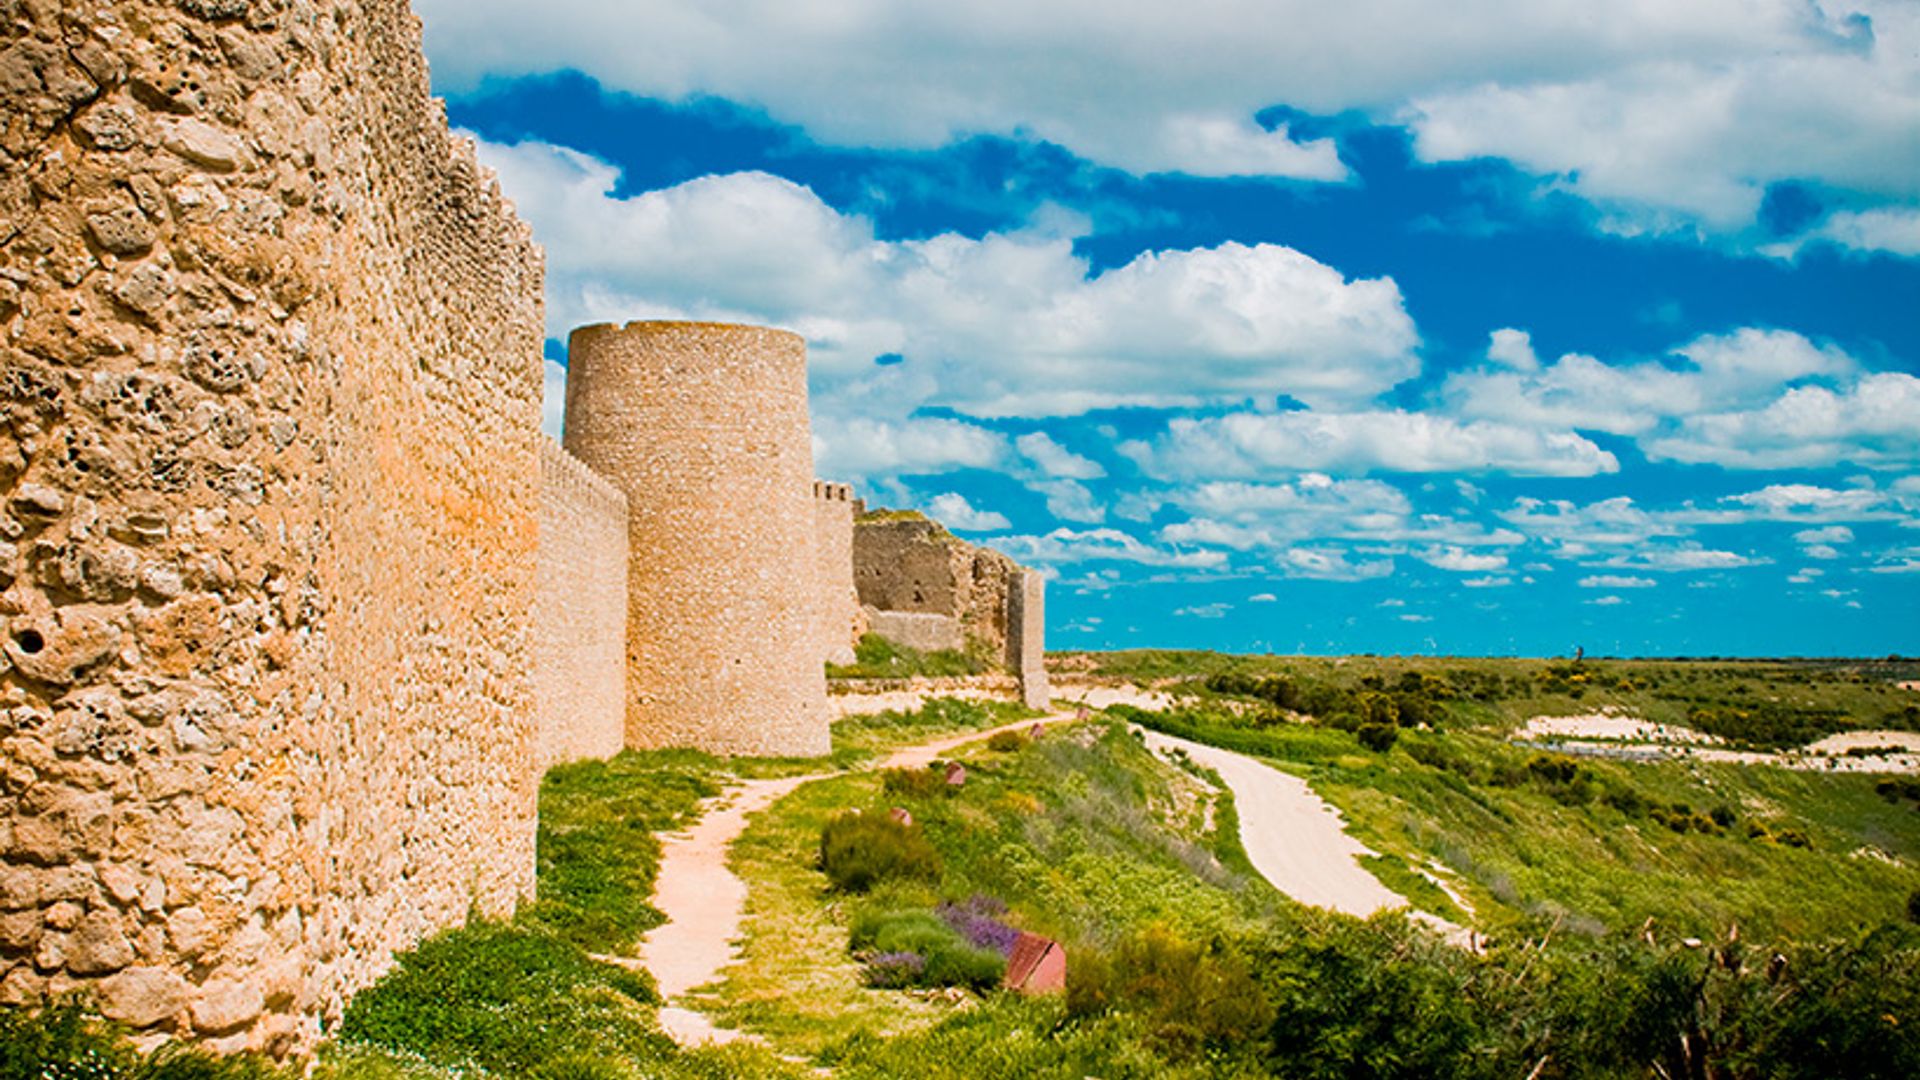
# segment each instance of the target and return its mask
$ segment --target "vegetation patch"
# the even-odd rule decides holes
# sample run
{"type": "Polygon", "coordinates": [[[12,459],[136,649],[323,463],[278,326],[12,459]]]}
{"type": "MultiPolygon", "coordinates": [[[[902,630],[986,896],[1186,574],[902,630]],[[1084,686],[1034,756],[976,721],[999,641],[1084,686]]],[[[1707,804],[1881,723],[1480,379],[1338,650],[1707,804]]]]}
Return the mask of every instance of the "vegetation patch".
{"type": "Polygon", "coordinates": [[[940,858],[918,828],[883,814],[865,814],[855,810],[836,815],[825,824],[820,837],[819,865],[833,887],[844,892],[866,892],[880,882],[891,879],[937,881],[940,875],[940,858]]]}
{"type": "Polygon", "coordinates": [[[955,650],[922,651],[893,642],[876,634],[870,633],[863,635],[855,647],[855,663],[848,665],[828,664],[826,670],[829,679],[937,677],[958,677],[974,675],[990,670],[993,666],[981,656],[969,651],[955,650]]]}

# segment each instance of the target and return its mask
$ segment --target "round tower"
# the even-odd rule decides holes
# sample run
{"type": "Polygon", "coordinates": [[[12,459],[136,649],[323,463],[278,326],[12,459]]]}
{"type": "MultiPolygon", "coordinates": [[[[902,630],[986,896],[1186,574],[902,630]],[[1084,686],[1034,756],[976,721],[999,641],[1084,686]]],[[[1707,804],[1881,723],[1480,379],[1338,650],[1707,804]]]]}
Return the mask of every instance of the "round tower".
{"type": "Polygon", "coordinates": [[[652,321],[580,327],[570,337],[564,447],[628,495],[630,535],[626,737],[628,747],[686,746],[726,754],[817,755],[831,748],[817,620],[812,460],[803,339],[786,331],[738,325],[652,321]]]}

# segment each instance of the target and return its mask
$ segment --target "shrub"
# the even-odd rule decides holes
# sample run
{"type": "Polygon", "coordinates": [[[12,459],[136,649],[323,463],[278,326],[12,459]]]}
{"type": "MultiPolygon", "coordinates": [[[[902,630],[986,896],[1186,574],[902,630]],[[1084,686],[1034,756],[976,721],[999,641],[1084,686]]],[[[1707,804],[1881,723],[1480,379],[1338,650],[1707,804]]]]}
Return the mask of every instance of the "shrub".
{"type": "Polygon", "coordinates": [[[1067,1008],[1071,1014],[1084,1017],[1119,1010],[1141,1015],[1156,1041],[1174,1052],[1191,1053],[1206,1045],[1228,1046],[1264,1029],[1274,1017],[1272,1007],[1243,956],[1220,942],[1208,947],[1184,939],[1169,929],[1157,926],[1123,941],[1110,955],[1086,947],[1076,950],[1067,975],[1067,1008]]]}
{"type": "Polygon", "coordinates": [[[832,817],[822,829],[820,844],[820,866],[836,889],[845,892],[865,892],[882,879],[897,878],[937,881],[940,875],[939,857],[917,826],[905,825],[883,815],[866,815],[851,810],[832,817]]]}
{"type": "Polygon", "coordinates": [[[917,798],[926,798],[945,794],[950,790],[941,772],[928,768],[917,769],[893,768],[882,772],[882,786],[886,793],[917,798]]]}
{"type": "Polygon", "coordinates": [[[1920,923],[1920,889],[1916,889],[1909,896],[1906,907],[1908,918],[1915,923],[1920,923]]]}
{"type": "Polygon", "coordinates": [[[866,960],[869,982],[877,986],[960,986],[984,992],[998,985],[1005,975],[1005,958],[997,950],[974,946],[934,913],[923,909],[872,909],[856,917],[849,941],[855,950],[873,953],[866,960]],[[877,963],[883,971],[872,971],[877,963]]]}
{"type": "Polygon", "coordinates": [[[923,979],[927,964],[924,957],[908,950],[876,954],[865,961],[865,975],[868,985],[882,989],[898,989],[918,985],[923,979]]]}
{"type": "Polygon", "coordinates": [[[1021,732],[1013,730],[1005,730],[994,733],[988,740],[987,745],[990,750],[1004,753],[1021,751],[1029,744],[1030,740],[1021,732]]]}
{"type": "Polygon", "coordinates": [[[1364,723],[1358,729],[1355,736],[1363,746],[1376,752],[1388,752],[1398,739],[1398,728],[1382,723],[1364,723]]]}
{"type": "Polygon", "coordinates": [[[1010,955],[1020,932],[1000,920],[1006,911],[1006,906],[997,899],[979,894],[975,894],[963,903],[942,902],[935,911],[945,923],[974,947],[993,950],[1004,956],[1010,955]]]}

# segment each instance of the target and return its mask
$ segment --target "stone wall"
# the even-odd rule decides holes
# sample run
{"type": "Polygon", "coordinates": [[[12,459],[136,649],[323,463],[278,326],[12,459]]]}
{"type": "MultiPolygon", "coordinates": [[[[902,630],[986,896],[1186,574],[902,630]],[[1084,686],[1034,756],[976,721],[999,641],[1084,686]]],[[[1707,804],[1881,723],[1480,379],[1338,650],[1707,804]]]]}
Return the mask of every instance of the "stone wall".
{"type": "Polygon", "coordinates": [[[1008,665],[1020,677],[1022,700],[1030,708],[1043,709],[1048,707],[1051,696],[1044,655],[1044,578],[1035,571],[1023,569],[1010,587],[1008,665]]]}
{"type": "Polygon", "coordinates": [[[538,704],[540,768],[563,762],[616,755],[624,745],[627,610],[628,508],[624,494],[543,436],[540,447],[542,480],[539,555],[535,604],[535,697],[538,704]]]}
{"type": "Polygon", "coordinates": [[[1044,708],[1049,700],[1044,661],[1044,579],[999,552],[963,542],[934,521],[916,513],[880,511],[855,520],[852,561],[858,597],[873,632],[896,643],[925,651],[956,647],[986,658],[1020,677],[1023,698],[1030,707],[1044,708]]]}
{"type": "Polygon", "coordinates": [[[849,485],[816,481],[814,485],[814,547],[817,570],[816,599],[820,606],[817,620],[822,636],[820,654],[825,663],[846,665],[855,662],[853,645],[867,629],[853,579],[853,526],[857,503],[849,485]]]}
{"type": "Polygon", "coordinates": [[[967,647],[1012,669],[1008,652],[1008,585],[1022,569],[1004,554],[963,542],[935,522],[920,516],[882,512],[857,521],[854,532],[854,576],[860,604],[875,610],[940,615],[958,619],[967,647]]]}
{"type": "Polygon", "coordinates": [[[626,741],[631,747],[690,746],[721,753],[765,755],[823,755],[830,747],[819,619],[811,447],[803,339],[786,331],[705,323],[638,322],[580,328],[570,336],[565,437],[568,451],[620,488],[628,497],[630,547],[626,741]]]}
{"type": "Polygon", "coordinates": [[[531,891],[536,781],[530,638],[538,512],[542,262],[529,236],[429,99],[416,22],[402,0],[193,0],[78,4],[0,0],[0,423],[0,748],[0,999],[17,1002],[87,988],[110,1016],[147,1030],[206,1035],[218,1046],[301,1047],[405,946],[477,909],[503,915],[531,891]]]}
{"type": "Polygon", "coordinates": [[[964,630],[959,619],[953,615],[929,612],[888,611],[869,607],[863,609],[864,620],[871,632],[897,645],[922,652],[963,651],[967,646],[964,630]]]}

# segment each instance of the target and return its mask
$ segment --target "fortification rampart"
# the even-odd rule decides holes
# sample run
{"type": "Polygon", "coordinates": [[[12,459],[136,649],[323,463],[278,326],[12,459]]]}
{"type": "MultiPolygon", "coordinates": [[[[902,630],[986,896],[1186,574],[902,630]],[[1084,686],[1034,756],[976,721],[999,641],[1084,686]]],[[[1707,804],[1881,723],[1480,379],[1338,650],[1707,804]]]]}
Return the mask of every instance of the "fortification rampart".
{"type": "Polygon", "coordinates": [[[628,746],[693,746],[721,753],[806,755],[826,753],[829,742],[819,615],[810,429],[806,393],[804,340],[791,333],[763,328],[699,323],[639,322],[581,328],[570,337],[566,449],[620,488],[628,496],[630,546],[626,740],[628,746]]]}
{"type": "Polygon", "coordinates": [[[617,754],[624,745],[627,616],[628,504],[623,493],[544,436],[540,443],[542,493],[535,607],[535,699],[539,707],[540,766],[617,754]]]}
{"type": "Polygon", "coordinates": [[[0,814],[0,1000],[19,1002],[90,989],[107,1015],[139,1028],[282,1050],[305,1044],[405,945],[478,909],[504,915],[532,888],[536,773],[530,642],[537,518],[542,264],[536,247],[429,99],[416,22],[402,1],[7,4],[0,43],[0,244],[0,632],[0,814]]]}
{"type": "Polygon", "coordinates": [[[815,524],[814,543],[817,579],[814,592],[820,609],[816,617],[821,636],[820,655],[827,664],[850,664],[855,660],[853,645],[867,629],[853,578],[853,542],[854,520],[859,503],[848,484],[816,481],[813,486],[815,524]]]}
{"type": "Polygon", "coordinates": [[[925,516],[881,512],[856,519],[853,543],[854,578],[858,597],[873,631],[915,648],[960,647],[987,658],[1022,677],[1023,693],[1033,707],[1043,707],[1047,700],[1044,660],[1044,580],[998,551],[965,543],[925,516]]]}

